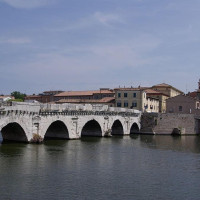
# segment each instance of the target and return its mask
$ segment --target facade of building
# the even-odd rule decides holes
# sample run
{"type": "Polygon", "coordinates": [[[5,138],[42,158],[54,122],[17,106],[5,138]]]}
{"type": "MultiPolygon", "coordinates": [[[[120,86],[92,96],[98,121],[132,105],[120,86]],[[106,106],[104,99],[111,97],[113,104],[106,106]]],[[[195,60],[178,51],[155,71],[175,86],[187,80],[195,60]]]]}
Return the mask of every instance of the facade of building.
{"type": "Polygon", "coordinates": [[[152,89],[168,96],[169,97],[173,97],[181,94],[185,94],[183,92],[176,88],[172,86],[165,83],[161,83],[163,84],[159,84],[152,86],[151,90],[152,89]]]}
{"type": "Polygon", "coordinates": [[[200,101],[198,99],[190,97],[191,96],[183,95],[179,95],[174,97],[173,97],[166,100],[167,109],[167,113],[174,113],[191,114],[195,114],[199,113],[200,109],[200,101]]]}
{"type": "Polygon", "coordinates": [[[159,112],[161,113],[165,113],[166,111],[166,101],[169,97],[169,96],[158,91],[152,89],[148,89],[146,90],[145,90],[147,94],[147,97],[151,97],[159,100],[159,112]]]}
{"type": "Polygon", "coordinates": [[[58,101],[62,99],[69,100],[76,100],[74,99],[83,100],[95,100],[102,99],[106,97],[114,97],[114,93],[113,90],[106,88],[101,88],[103,89],[92,91],[68,91],[60,93],[61,94],[54,95],[54,101],[58,101]]]}
{"type": "Polygon", "coordinates": [[[116,88],[114,89],[115,93],[115,106],[118,107],[135,109],[139,110],[143,112],[158,112],[159,110],[159,103],[158,99],[150,97],[147,97],[147,94],[145,90],[148,88],[144,87],[139,87],[137,88],[116,88]]]}

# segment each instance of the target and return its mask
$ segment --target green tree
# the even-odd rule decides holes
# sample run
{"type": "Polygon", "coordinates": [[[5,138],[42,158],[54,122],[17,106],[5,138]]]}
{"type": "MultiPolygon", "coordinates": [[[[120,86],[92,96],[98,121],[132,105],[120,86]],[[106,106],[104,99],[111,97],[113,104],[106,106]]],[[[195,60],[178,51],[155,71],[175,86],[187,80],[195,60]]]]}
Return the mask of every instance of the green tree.
{"type": "Polygon", "coordinates": [[[15,91],[11,93],[12,94],[10,95],[15,97],[15,99],[20,99],[24,101],[24,99],[26,96],[26,94],[22,93],[19,92],[19,91],[15,91]]]}

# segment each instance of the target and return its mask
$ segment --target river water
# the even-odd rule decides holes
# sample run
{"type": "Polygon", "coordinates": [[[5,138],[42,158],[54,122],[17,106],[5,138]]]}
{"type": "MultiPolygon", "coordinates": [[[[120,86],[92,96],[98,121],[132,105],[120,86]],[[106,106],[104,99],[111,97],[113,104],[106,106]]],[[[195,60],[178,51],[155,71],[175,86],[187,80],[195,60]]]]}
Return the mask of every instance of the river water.
{"type": "Polygon", "coordinates": [[[84,138],[80,140],[74,140],[64,141],[60,140],[52,141],[47,141],[41,145],[9,143],[0,144],[0,199],[5,200],[23,200],[42,199],[55,200],[59,199],[80,200],[130,200],[134,199],[139,200],[153,200],[157,199],[162,200],[195,200],[200,199],[200,137],[196,136],[170,137],[172,136],[149,136],[130,136],[106,138],[84,138]]]}

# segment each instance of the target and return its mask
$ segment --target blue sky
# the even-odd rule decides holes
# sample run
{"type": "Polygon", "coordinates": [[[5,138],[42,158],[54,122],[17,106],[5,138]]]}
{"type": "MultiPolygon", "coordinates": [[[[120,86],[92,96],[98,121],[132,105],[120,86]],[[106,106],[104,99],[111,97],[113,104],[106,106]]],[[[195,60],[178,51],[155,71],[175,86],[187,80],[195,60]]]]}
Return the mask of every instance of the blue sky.
{"type": "Polygon", "coordinates": [[[172,85],[180,89],[185,92],[197,89],[197,83],[200,76],[200,0],[194,0],[101,0],[0,0],[0,68],[1,80],[0,93],[8,94],[13,91],[17,90],[28,94],[41,92],[47,90],[84,90],[97,89],[101,87],[107,87],[114,88],[120,86],[149,86],[164,82],[172,85]]]}

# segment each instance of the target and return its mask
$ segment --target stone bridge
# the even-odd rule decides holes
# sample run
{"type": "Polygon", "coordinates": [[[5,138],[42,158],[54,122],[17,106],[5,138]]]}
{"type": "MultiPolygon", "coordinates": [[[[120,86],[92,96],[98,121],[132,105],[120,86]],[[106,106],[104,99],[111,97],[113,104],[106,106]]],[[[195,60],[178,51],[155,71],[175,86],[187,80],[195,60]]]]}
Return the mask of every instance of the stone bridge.
{"type": "Polygon", "coordinates": [[[87,105],[65,104],[60,105],[52,104],[41,104],[19,103],[14,102],[9,106],[0,106],[0,131],[4,140],[27,142],[30,142],[35,135],[36,135],[43,139],[53,138],[68,139],[77,139],[83,136],[97,136],[120,135],[127,135],[140,131],[140,121],[141,115],[140,111],[129,109],[108,107],[108,106],[85,104],[87,105]]]}

